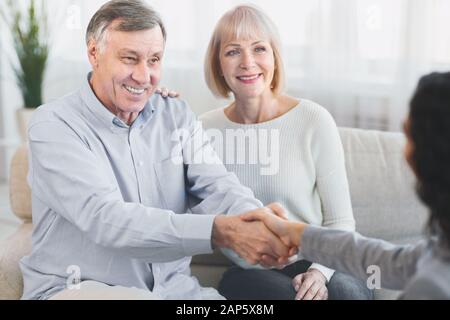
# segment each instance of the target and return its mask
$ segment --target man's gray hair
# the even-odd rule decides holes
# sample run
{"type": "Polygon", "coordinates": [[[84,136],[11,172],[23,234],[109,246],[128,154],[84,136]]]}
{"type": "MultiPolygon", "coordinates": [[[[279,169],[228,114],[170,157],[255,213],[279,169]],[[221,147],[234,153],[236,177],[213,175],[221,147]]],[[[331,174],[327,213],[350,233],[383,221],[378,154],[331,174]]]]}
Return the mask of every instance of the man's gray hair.
{"type": "Polygon", "coordinates": [[[114,30],[128,32],[152,29],[159,25],[161,29],[164,39],[167,37],[164,25],[158,13],[143,1],[139,0],[112,0],[103,5],[93,16],[88,26],[86,34],[86,42],[88,46],[91,40],[94,40],[102,46],[107,30],[113,22],[117,20],[120,21],[114,30]]]}

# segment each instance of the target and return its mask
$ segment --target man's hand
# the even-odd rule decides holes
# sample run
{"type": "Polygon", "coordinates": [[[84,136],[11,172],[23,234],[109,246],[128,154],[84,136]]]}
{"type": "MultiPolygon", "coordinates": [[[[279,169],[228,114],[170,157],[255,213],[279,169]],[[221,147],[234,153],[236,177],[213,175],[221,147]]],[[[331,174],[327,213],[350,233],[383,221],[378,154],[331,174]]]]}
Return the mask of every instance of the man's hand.
{"type": "Polygon", "coordinates": [[[254,221],[261,221],[275,234],[282,240],[285,245],[291,248],[294,247],[296,248],[300,246],[301,238],[303,234],[306,224],[298,222],[287,221],[286,219],[280,218],[279,209],[277,204],[273,204],[266,206],[276,214],[271,214],[267,211],[257,211],[257,210],[246,213],[240,216],[242,220],[247,222],[254,221]]]}
{"type": "Polygon", "coordinates": [[[293,280],[293,285],[297,293],[295,300],[328,300],[328,291],[326,285],[326,278],[319,270],[311,269],[306,272],[302,274],[297,275],[293,280]]]}
{"type": "MultiPolygon", "coordinates": [[[[280,267],[286,264],[290,255],[290,247],[285,245],[272,231],[267,228],[263,222],[255,219],[252,221],[246,221],[237,216],[232,216],[218,215],[214,221],[212,241],[214,246],[232,249],[242,258],[252,265],[259,263],[266,267],[280,267]]],[[[246,214],[265,215],[273,215],[272,210],[267,208],[259,208],[246,214]]]]}

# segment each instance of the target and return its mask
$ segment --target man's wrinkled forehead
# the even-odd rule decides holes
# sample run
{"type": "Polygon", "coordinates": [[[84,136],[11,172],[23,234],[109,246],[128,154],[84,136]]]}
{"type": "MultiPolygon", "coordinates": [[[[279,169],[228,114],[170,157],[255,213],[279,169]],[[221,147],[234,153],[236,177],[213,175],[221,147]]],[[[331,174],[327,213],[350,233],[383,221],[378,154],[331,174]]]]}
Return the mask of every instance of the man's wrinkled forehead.
{"type": "Polygon", "coordinates": [[[120,22],[114,22],[106,29],[105,36],[106,45],[110,44],[114,50],[124,53],[130,53],[138,55],[161,55],[164,53],[165,45],[165,41],[160,27],[156,26],[152,28],[135,31],[122,31],[116,24],[120,22]]]}

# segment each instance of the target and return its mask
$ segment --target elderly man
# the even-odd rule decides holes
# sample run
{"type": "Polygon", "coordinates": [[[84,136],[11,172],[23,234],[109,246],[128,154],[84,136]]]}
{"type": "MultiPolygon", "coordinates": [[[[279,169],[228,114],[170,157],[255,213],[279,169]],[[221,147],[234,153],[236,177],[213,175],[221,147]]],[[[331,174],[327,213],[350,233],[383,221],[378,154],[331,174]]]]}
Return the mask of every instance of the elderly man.
{"type": "MultiPolygon", "coordinates": [[[[165,29],[158,15],[142,1],[115,0],[107,3],[94,15],[87,29],[88,56],[93,69],[80,89],[74,93],[39,108],[35,113],[29,126],[30,168],[29,180],[32,190],[34,232],[32,253],[20,261],[24,277],[24,299],[222,299],[214,289],[200,287],[196,279],[190,276],[190,256],[212,252],[213,247],[231,249],[252,264],[283,265],[292,251],[261,222],[245,222],[237,214],[254,211],[269,211],[217,161],[205,163],[191,161],[206,153],[214,159],[214,154],[193,114],[184,102],[153,94],[160,79],[166,36],[165,29]]],[[[273,204],[270,208],[280,215],[282,208],[273,204]]]]}

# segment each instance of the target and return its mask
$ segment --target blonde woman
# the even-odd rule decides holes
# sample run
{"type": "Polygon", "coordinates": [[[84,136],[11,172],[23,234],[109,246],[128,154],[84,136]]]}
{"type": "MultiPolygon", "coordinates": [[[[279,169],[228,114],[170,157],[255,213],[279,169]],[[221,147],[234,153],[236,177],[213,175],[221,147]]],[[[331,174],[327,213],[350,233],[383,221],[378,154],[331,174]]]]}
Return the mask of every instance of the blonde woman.
{"type": "MultiPolygon", "coordinates": [[[[345,168],[343,149],[335,122],[325,109],[312,101],[290,97],[283,93],[284,70],[280,52],[279,36],[271,20],[258,8],[251,6],[238,6],[225,14],[218,23],[212,36],[206,56],[205,69],[206,82],[215,96],[226,98],[233,96],[233,100],[227,107],[214,110],[202,115],[200,119],[212,138],[212,142],[229,171],[235,172],[243,185],[249,186],[263,203],[279,202],[288,210],[288,220],[303,222],[334,229],[353,231],[355,227],[345,168]]],[[[297,261],[281,270],[251,268],[236,256],[229,255],[240,267],[233,267],[225,273],[219,288],[220,293],[229,299],[316,299],[372,299],[372,294],[362,282],[311,261],[297,261]]]]}

